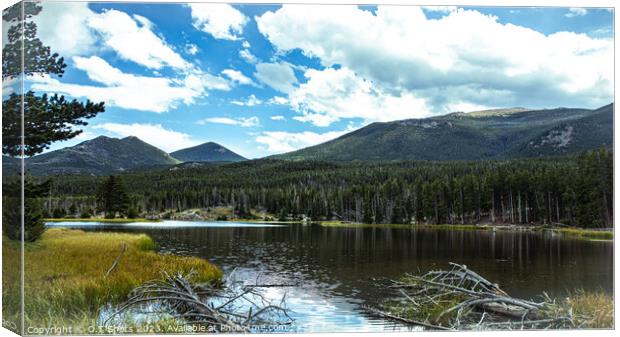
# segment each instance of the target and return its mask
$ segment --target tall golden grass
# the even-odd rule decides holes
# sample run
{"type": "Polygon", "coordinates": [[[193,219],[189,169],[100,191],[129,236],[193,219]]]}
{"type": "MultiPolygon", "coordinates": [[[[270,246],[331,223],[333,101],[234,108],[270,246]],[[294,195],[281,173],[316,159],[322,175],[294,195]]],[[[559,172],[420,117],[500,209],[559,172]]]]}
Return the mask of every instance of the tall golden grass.
{"type": "MultiPolygon", "coordinates": [[[[133,288],[148,280],[160,278],[163,272],[173,273],[194,271],[194,282],[209,282],[215,284],[221,283],[222,272],[215,266],[200,258],[160,254],[154,251],[155,245],[151,238],[143,234],[98,233],[60,228],[53,228],[47,230],[37,242],[25,244],[25,300],[24,323],[26,327],[70,326],[83,328],[94,323],[99,315],[99,310],[106,305],[122,302],[133,288]],[[120,258],[116,267],[106,278],[106,274],[121,252],[123,245],[127,248],[120,258]]],[[[3,280],[4,318],[18,322],[14,308],[19,308],[20,301],[19,291],[15,291],[20,275],[14,272],[19,269],[20,251],[19,243],[11,241],[3,237],[3,280]]]]}

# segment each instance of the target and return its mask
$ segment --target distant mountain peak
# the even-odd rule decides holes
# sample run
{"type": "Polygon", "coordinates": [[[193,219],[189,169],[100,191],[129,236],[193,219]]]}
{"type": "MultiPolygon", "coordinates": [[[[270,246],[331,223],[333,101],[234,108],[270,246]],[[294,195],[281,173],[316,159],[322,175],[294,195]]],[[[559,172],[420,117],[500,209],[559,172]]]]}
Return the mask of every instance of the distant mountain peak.
{"type": "Polygon", "coordinates": [[[36,175],[63,174],[90,174],[103,175],[135,169],[168,166],[176,165],[178,161],[162,150],[145,142],[134,136],[127,137],[120,139],[102,135],[78,144],[72,147],[68,147],[28,158],[26,165],[27,169],[36,175]]]}
{"type": "Polygon", "coordinates": [[[245,160],[247,159],[217,143],[211,141],[202,144],[170,153],[171,156],[183,162],[236,162],[245,160]]]}

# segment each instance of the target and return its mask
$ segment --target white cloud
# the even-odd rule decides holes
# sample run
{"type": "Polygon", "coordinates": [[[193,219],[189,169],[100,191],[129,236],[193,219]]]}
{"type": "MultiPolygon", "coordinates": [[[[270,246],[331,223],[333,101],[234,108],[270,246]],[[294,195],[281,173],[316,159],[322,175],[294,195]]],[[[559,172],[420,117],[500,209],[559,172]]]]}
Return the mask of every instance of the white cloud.
{"type": "Polygon", "coordinates": [[[310,122],[315,125],[324,127],[341,119],[354,118],[362,118],[365,122],[384,121],[427,116],[429,113],[424,100],[416,97],[408,92],[394,95],[383,92],[377,88],[369,81],[359,77],[347,68],[335,69],[331,67],[321,71],[312,69],[305,72],[305,76],[308,80],[289,94],[290,103],[293,109],[304,114],[293,118],[299,121],[310,122]]]}
{"type": "Polygon", "coordinates": [[[260,121],[258,117],[253,116],[251,117],[230,118],[228,117],[215,117],[203,119],[198,121],[197,124],[202,125],[209,123],[221,124],[230,125],[235,125],[243,127],[255,127],[260,125],[260,121]]]}
{"type": "Polygon", "coordinates": [[[199,49],[195,44],[190,43],[185,46],[185,52],[190,55],[194,55],[198,53],[199,49]]]}
{"type": "Polygon", "coordinates": [[[251,94],[247,99],[243,100],[232,100],[231,103],[235,105],[244,106],[254,106],[259,105],[263,103],[262,100],[258,99],[254,94],[251,94]]]}
{"type": "Polygon", "coordinates": [[[192,74],[182,79],[174,79],[159,77],[140,76],[126,73],[112,66],[100,57],[94,56],[87,58],[75,56],[73,60],[76,69],[84,71],[90,80],[101,84],[104,86],[84,85],[64,83],[49,77],[33,77],[29,79],[32,83],[33,90],[55,93],[59,93],[79,98],[87,98],[97,102],[103,101],[110,106],[161,113],[176,107],[181,103],[188,104],[193,103],[195,98],[206,94],[206,89],[226,90],[230,89],[226,80],[212,75],[201,73],[192,74]]]}
{"type": "Polygon", "coordinates": [[[2,81],[2,94],[3,98],[12,94],[12,93],[16,93],[21,92],[21,88],[22,82],[20,77],[16,77],[18,78],[8,78],[2,81]]]}
{"type": "Polygon", "coordinates": [[[197,145],[201,143],[201,141],[194,139],[188,134],[167,129],[160,124],[143,124],[137,123],[129,124],[107,123],[92,125],[91,129],[105,130],[111,135],[120,137],[135,136],[142,140],[167,152],[172,152],[181,149],[197,145]]]}
{"type": "Polygon", "coordinates": [[[251,46],[251,44],[246,40],[245,39],[242,43],[242,47],[246,49],[250,48],[251,46]]]}
{"type": "Polygon", "coordinates": [[[247,62],[251,64],[258,62],[257,58],[247,49],[241,49],[243,50],[239,51],[239,56],[247,62]]]}
{"type": "MultiPolygon", "coordinates": [[[[379,93],[373,96],[389,98],[395,108],[404,109],[398,101],[405,97],[412,101],[424,100],[430,114],[446,113],[450,105],[466,103],[493,106],[524,106],[536,108],[563,106],[597,107],[613,101],[613,40],[609,38],[591,38],[584,34],[562,32],[546,35],[525,27],[498,22],[496,17],[483,14],[474,10],[460,8],[438,19],[427,19],[423,9],[413,6],[379,6],[374,13],[354,6],[335,6],[326,12],[323,6],[301,5],[285,5],[277,10],[267,12],[255,19],[260,32],[274,45],[277,53],[286,53],[296,50],[309,57],[317,59],[324,67],[349,69],[355,76],[370,84],[371,88],[355,90],[379,93]]],[[[335,117],[335,113],[325,113],[333,106],[351,106],[326,93],[317,96],[306,90],[296,104],[304,107],[310,113],[317,109],[319,116],[307,115],[305,119],[318,118],[315,123],[329,123],[328,117],[335,117]],[[316,98],[307,102],[302,101],[305,97],[316,98]]],[[[373,116],[361,116],[367,119],[379,119],[386,110],[380,110],[373,116]]],[[[355,92],[344,87],[336,89],[346,92],[355,92]]],[[[414,105],[410,110],[412,114],[419,113],[414,105]]]]}
{"type": "Polygon", "coordinates": [[[92,31],[87,24],[88,20],[97,15],[88,8],[88,3],[72,2],[47,2],[41,3],[42,9],[39,15],[34,16],[32,20],[37,24],[38,28],[37,34],[45,46],[51,46],[51,51],[58,53],[65,57],[84,54],[93,51],[95,47],[96,39],[92,31]]]}
{"type": "Polygon", "coordinates": [[[239,34],[242,34],[243,28],[248,20],[242,13],[230,5],[226,4],[193,3],[188,5],[190,8],[194,27],[211,35],[217,39],[235,40],[239,39],[239,34]]]}
{"type": "Polygon", "coordinates": [[[565,14],[566,17],[571,18],[579,16],[585,16],[587,13],[587,9],[583,8],[569,8],[569,13],[565,14]]]}
{"type": "MultiPolygon", "coordinates": [[[[153,25],[149,20],[143,17],[136,15],[132,17],[123,12],[115,10],[107,10],[100,14],[92,16],[88,19],[88,26],[97,31],[101,36],[106,46],[112,49],[122,58],[139,64],[152,69],[159,69],[165,66],[168,66],[179,69],[187,69],[192,66],[187,62],[177,53],[159,36],[152,32],[153,25]]],[[[71,30],[67,30],[64,34],[70,34],[71,30]]]]}
{"type": "Polygon", "coordinates": [[[241,72],[237,70],[230,69],[226,69],[221,72],[221,73],[229,78],[233,81],[240,84],[244,85],[248,85],[253,84],[253,80],[246,76],[241,72]]]}
{"type": "Polygon", "coordinates": [[[450,13],[457,10],[457,6],[422,6],[423,9],[430,12],[450,13]]]}
{"type": "Polygon", "coordinates": [[[345,130],[341,131],[332,131],[324,133],[318,133],[307,131],[297,133],[280,131],[265,131],[254,140],[258,143],[266,145],[266,150],[273,154],[288,152],[322,143],[339,137],[347,133],[352,131],[352,127],[345,130]]]}
{"type": "Polygon", "coordinates": [[[274,96],[267,101],[268,104],[281,105],[285,105],[289,103],[289,99],[286,97],[278,96],[274,96]]]}
{"type": "Polygon", "coordinates": [[[278,121],[282,121],[286,119],[284,116],[280,115],[273,115],[275,116],[271,116],[270,119],[273,120],[278,121]]]}
{"type": "Polygon", "coordinates": [[[279,91],[285,93],[287,93],[293,90],[295,84],[297,84],[297,79],[292,68],[288,63],[281,62],[279,63],[260,63],[256,65],[256,70],[255,76],[258,80],[279,91]]]}

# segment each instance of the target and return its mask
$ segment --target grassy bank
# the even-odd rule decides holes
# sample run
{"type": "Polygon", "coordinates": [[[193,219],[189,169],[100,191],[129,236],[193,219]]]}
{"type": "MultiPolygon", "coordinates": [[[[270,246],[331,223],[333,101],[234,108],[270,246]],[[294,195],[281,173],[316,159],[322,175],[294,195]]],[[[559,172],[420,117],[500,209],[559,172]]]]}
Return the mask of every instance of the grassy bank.
{"type": "Polygon", "coordinates": [[[325,227],[357,228],[398,228],[409,229],[422,228],[435,229],[458,230],[490,230],[493,228],[489,226],[471,225],[457,225],[443,224],[431,225],[409,224],[371,224],[359,223],[336,221],[323,221],[318,223],[319,225],[325,227]]]}
{"type": "Polygon", "coordinates": [[[574,237],[587,239],[612,240],[614,236],[613,231],[598,231],[581,228],[571,227],[562,227],[532,226],[512,225],[502,225],[484,224],[480,225],[472,224],[459,225],[443,224],[419,224],[415,225],[411,224],[369,224],[338,221],[323,221],[317,223],[324,227],[359,228],[403,228],[407,229],[418,228],[449,230],[504,230],[533,231],[546,230],[555,232],[568,237],[574,237]]]}
{"type": "Polygon", "coordinates": [[[122,223],[145,222],[158,222],[162,220],[155,220],[140,218],[131,219],[121,218],[110,219],[102,218],[84,218],[86,219],[80,218],[50,218],[42,220],[45,222],[90,222],[113,223],[122,223]]]}
{"type": "Polygon", "coordinates": [[[605,240],[613,240],[615,234],[611,231],[596,231],[579,228],[557,228],[556,231],[565,236],[570,237],[584,238],[588,239],[605,240]]]}
{"type": "MultiPolygon", "coordinates": [[[[74,327],[73,333],[89,333],[78,329],[84,329],[94,324],[99,314],[100,308],[109,303],[115,304],[124,301],[131,290],[145,281],[161,277],[162,270],[171,273],[195,271],[193,282],[208,282],[217,283],[221,281],[222,273],[218,268],[203,259],[159,254],[154,251],[155,245],[151,238],[143,234],[99,233],[87,233],[82,231],[57,228],[47,230],[37,242],[25,244],[25,326],[41,328],[52,326],[74,327]],[[105,275],[119,255],[124,246],[126,247],[115,269],[106,277],[105,275]]],[[[15,288],[19,283],[19,274],[13,272],[19,268],[20,252],[20,244],[3,237],[3,288],[4,308],[17,308],[20,302],[19,293],[15,288]]],[[[3,313],[3,319],[17,321],[15,313],[7,309],[3,313]]]]}

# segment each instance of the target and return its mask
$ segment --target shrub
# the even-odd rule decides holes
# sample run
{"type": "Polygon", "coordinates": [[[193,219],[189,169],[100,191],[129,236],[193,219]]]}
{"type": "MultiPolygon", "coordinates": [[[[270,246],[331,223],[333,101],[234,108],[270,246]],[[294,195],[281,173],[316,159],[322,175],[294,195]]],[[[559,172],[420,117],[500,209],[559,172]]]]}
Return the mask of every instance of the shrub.
{"type": "Polygon", "coordinates": [[[138,217],[139,216],[138,211],[134,208],[129,208],[128,212],[127,213],[127,218],[132,219],[134,219],[138,217]]]}
{"type": "Polygon", "coordinates": [[[60,208],[55,208],[52,213],[52,217],[55,218],[64,218],[66,215],[66,213],[64,209],[60,208]]]}

